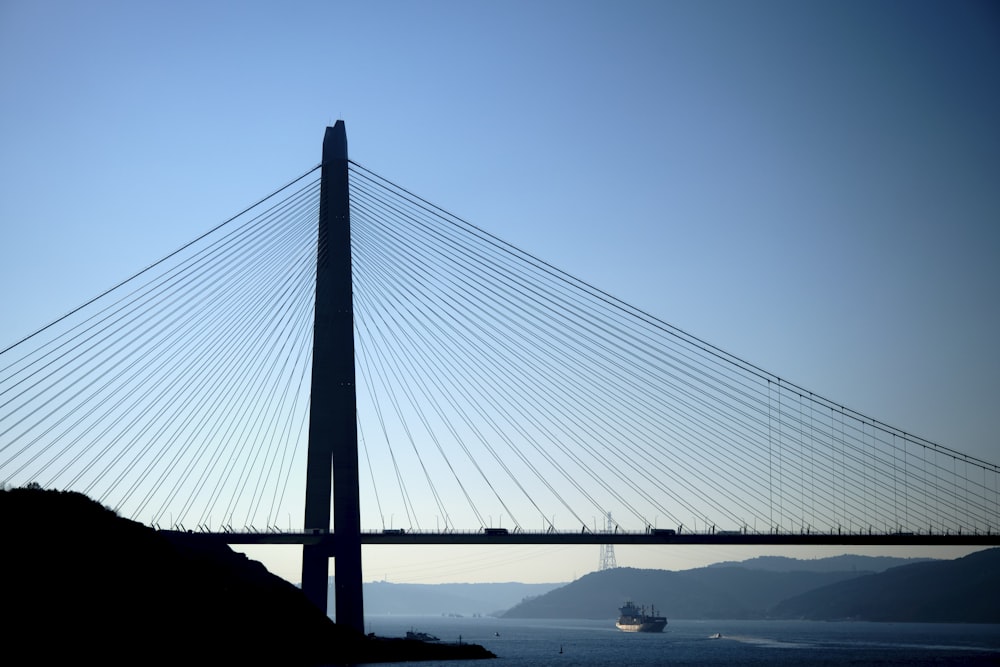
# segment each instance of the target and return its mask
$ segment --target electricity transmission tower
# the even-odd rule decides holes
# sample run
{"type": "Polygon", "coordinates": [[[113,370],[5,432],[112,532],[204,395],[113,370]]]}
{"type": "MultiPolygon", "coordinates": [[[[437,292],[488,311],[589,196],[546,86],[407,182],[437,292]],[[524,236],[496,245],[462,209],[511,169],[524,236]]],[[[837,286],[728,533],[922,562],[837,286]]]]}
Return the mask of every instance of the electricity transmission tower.
{"type": "MultiPolygon", "coordinates": [[[[614,544],[606,544],[600,546],[600,554],[599,571],[617,568],[616,559],[614,549],[614,544]]],[[[613,530],[613,524],[611,514],[612,513],[608,512],[606,518],[604,529],[609,533],[613,530]]]]}

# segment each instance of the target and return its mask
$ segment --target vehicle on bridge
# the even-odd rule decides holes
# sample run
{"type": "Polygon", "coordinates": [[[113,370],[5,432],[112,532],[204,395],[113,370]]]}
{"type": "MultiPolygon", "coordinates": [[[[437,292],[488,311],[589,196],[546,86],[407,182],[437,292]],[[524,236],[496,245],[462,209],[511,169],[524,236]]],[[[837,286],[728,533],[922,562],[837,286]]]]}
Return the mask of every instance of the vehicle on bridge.
{"type": "Polygon", "coordinates": [[[486,535],[491,536],[508,535],[508,529],[504,528],[485,528],[484,531],[486,535]]]}

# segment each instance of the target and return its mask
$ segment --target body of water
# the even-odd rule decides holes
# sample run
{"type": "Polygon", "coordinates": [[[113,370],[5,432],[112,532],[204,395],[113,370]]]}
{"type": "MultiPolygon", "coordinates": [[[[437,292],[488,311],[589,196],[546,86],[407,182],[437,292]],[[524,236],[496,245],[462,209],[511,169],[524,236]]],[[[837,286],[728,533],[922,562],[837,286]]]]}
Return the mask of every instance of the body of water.
{"type": "MultiPolygon", "coordinates": [[[[1000,625],[776,621],[671,621],[662,634],[623,633],[614,627],[614,621],[562,620],[510,620],[490,618],[458,618],[434,616],[378,616],[366,618],[366,630],[387,637],[404,635],[409,630],[428,632],[450,642],[461,641],[483,645],[500,658],[487,664],[617,667],[663,665],[755,665],[773,667],[797,665],[994,665],[1000,667],[1000,625]]],[[[478,661],[411,663],[429,667],[484,664],[478,661]]]]}

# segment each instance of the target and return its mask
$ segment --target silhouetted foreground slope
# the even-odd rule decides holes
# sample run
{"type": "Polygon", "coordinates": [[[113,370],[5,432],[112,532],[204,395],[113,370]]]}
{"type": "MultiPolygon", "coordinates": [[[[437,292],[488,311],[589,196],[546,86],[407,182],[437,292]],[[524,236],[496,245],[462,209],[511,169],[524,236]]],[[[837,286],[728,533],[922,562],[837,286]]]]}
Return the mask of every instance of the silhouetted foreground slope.
{"type": "Polygon", "coordinates": [[[428,644],[397,639],[371,639],[339,626],[313,607],[297,587],[269,573],[261,564],[225,547],[207,547],[184,535],[169,539],[148,527],[121,518],[81,494],[30,489],[0,491],[0,525],[3,531],[2,574],[5,650],[8,658],[18,654],[25,663],[48,664],[59,662],[142,665],[223,664],[260,665],[307,665],[463,658],[495,657],[481,647],[428,644]]]}
{"type": "Polygon", "coordinates": [[[810,591],[782,602],[772,610],[772,616],[780,618],[798,618],[820,620],[849,620],[918,622],[1000,623],[1000,549],[988,549],[957,559],[907,565],[810,591]]]}

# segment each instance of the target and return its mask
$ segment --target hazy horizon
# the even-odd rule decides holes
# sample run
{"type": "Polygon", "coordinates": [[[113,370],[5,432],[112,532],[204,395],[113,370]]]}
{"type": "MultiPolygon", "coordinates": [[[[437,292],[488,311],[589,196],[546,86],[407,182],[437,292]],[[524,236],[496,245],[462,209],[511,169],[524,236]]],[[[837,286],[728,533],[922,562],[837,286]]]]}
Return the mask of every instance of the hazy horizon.
{"type": "MultiPolygon", "coordinates": [[[[405,563],[395,556],[369,553],[374,547],[363,546],[363,583],[377,582],[425,584],[468,583],[569,583],[598,570],[599,548],[595,546],[549,547],[489,547],[424,545],[406,549],[405,563]],[[583,564],[589,559],[586,552],[592,552],[592,568],[575,570],[567,578],[557,578],[561,563],[583,564]],[[508,578],[490,578],[497,571],[508,573],[508,578]],[[554,560],[552,550],[559,551],[564,558],[554,560]],[[372,564],[381,564],[383,571],[378,572],[372,564]]],[[[994,547],[929,547],[908,553],[899,547],[872,547],[855,549],[839,547],[798,547],[780,548],[730,547],[721,549],[701,547],[638,547],[634,551],[618,545],[616,549],[617,566],[641,569],[688,570],[729,561],[742,561],[761,556],[781,556],[803,560],[812,560],[843,555],[888,556],[903,558],[928,558],[949,560],[994,547]],[[687,552],[676,555],[672,551],[687,552]]],[[[263,564],[273,573],[292,583],[300,583],[301,574],[294,555],[295,547],[232,547],[263,564]]],[[[331,576],[335,573],[331,560],[331,576]]]]}

